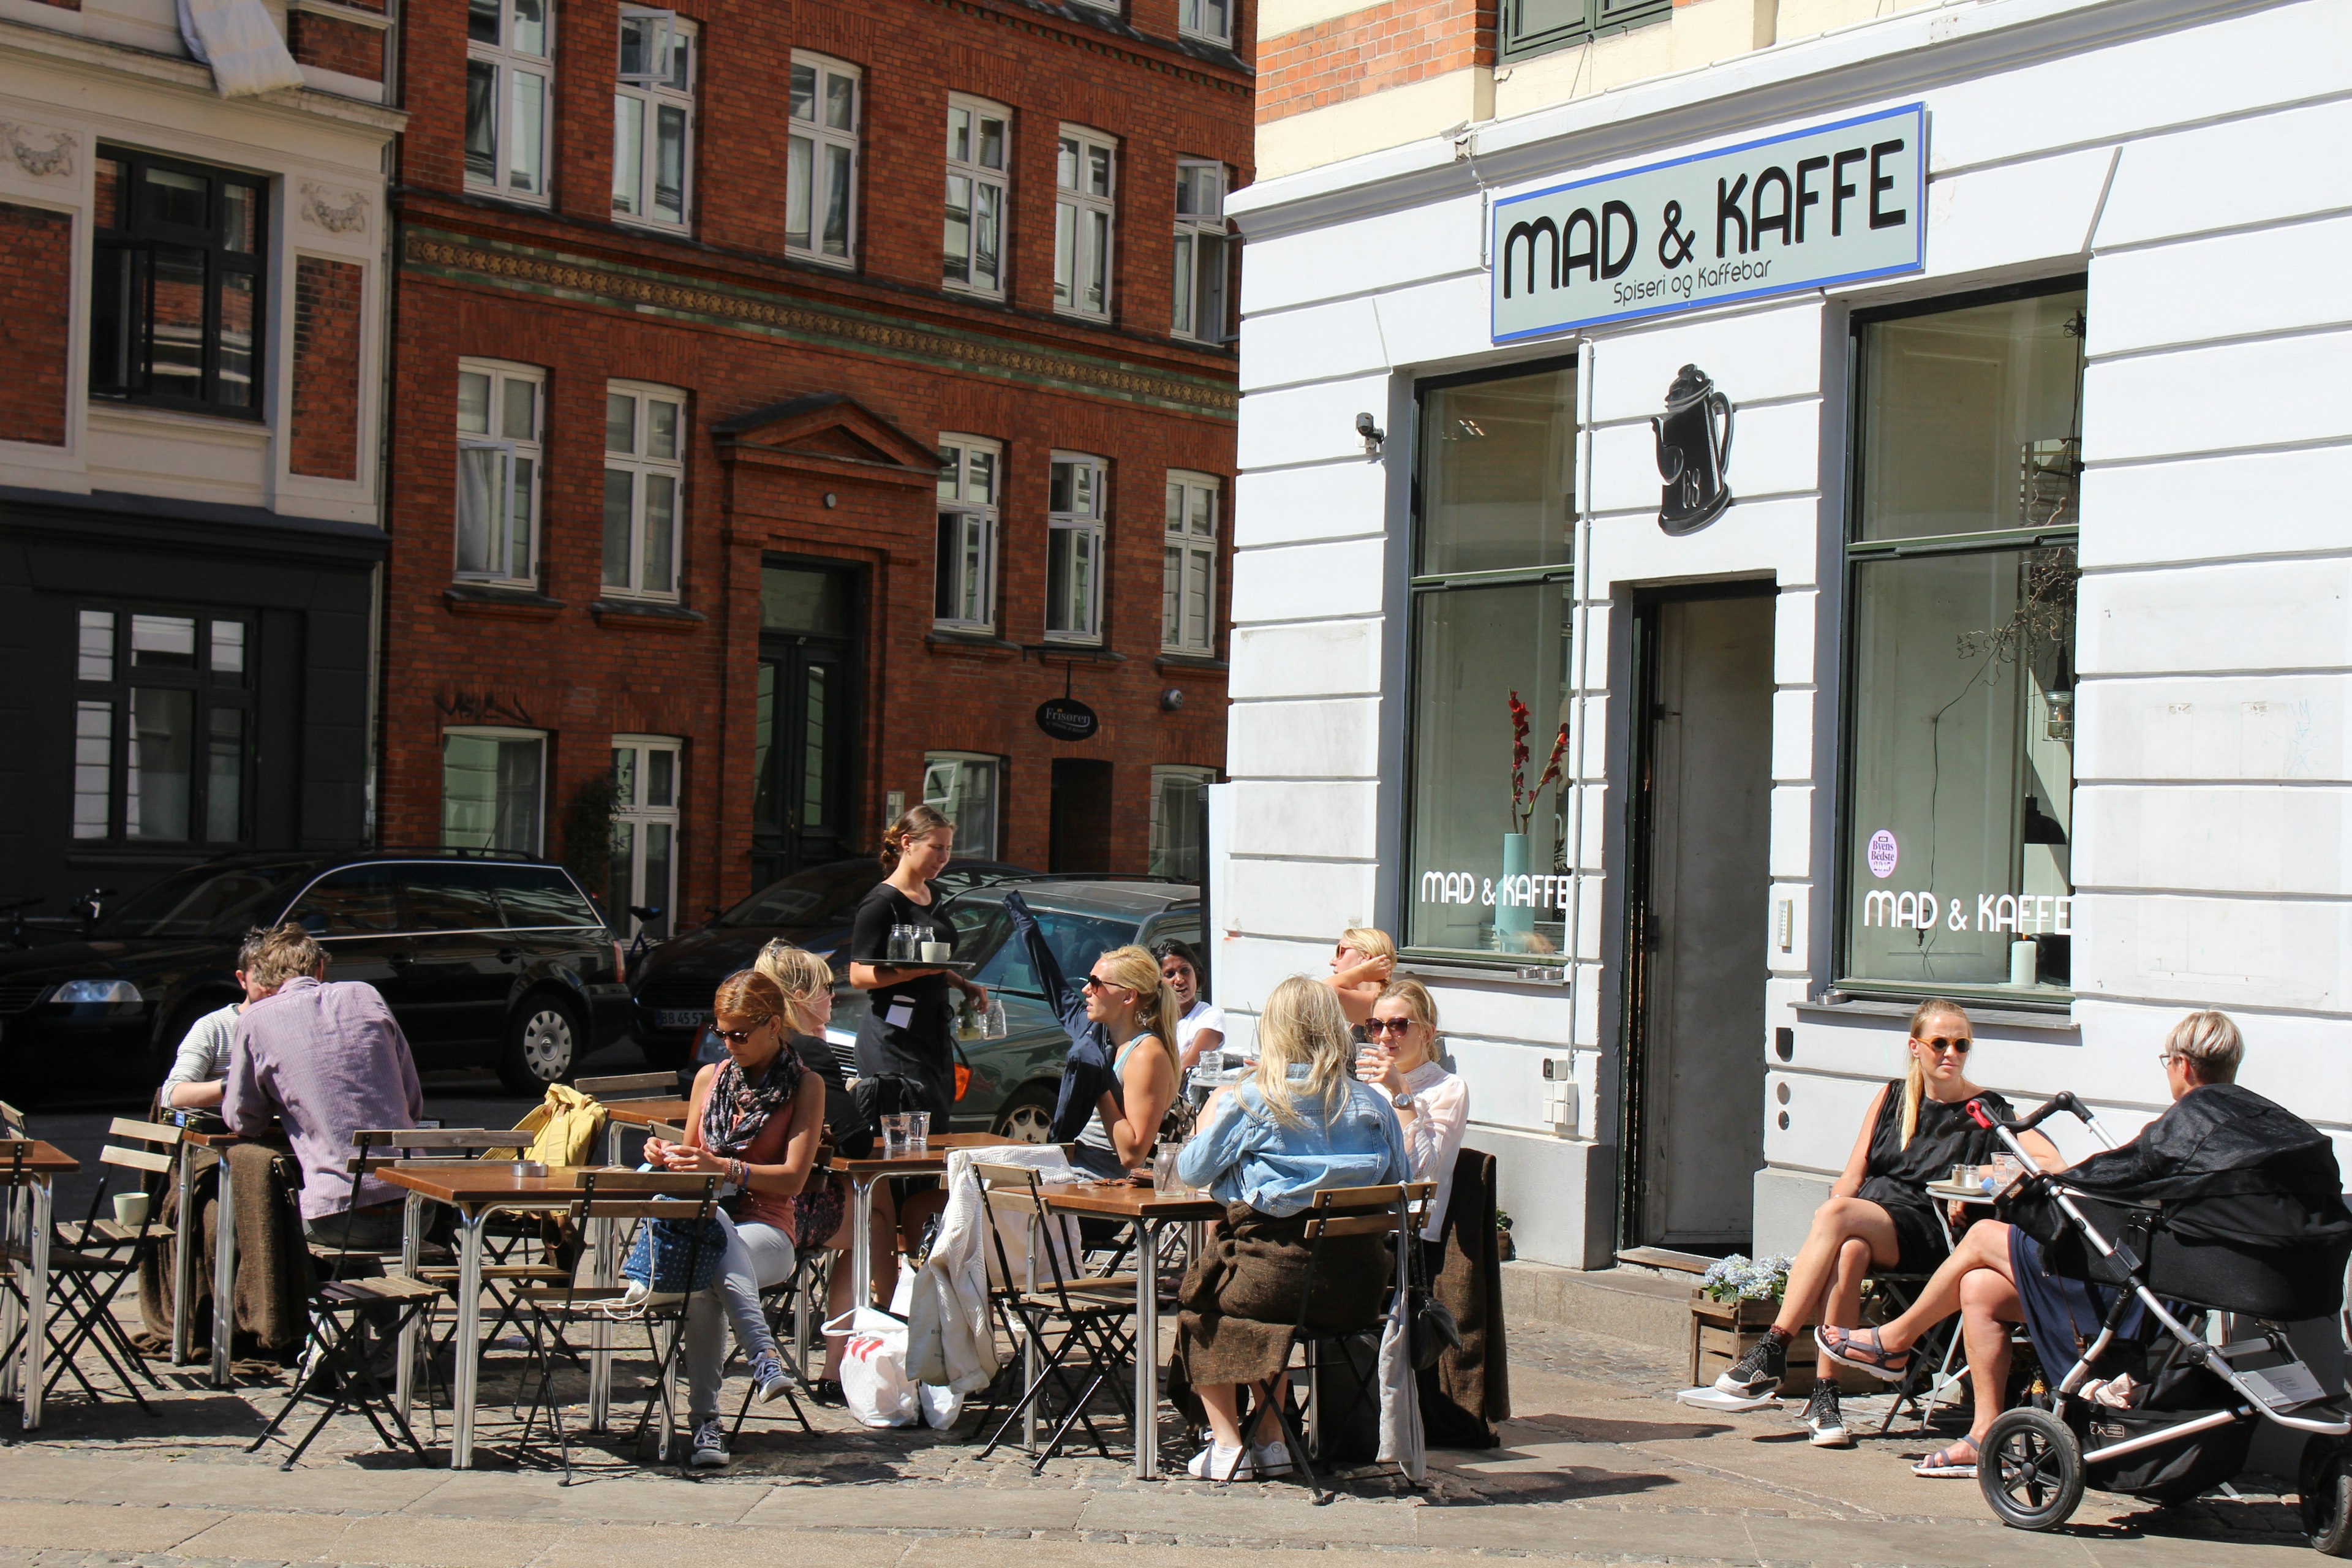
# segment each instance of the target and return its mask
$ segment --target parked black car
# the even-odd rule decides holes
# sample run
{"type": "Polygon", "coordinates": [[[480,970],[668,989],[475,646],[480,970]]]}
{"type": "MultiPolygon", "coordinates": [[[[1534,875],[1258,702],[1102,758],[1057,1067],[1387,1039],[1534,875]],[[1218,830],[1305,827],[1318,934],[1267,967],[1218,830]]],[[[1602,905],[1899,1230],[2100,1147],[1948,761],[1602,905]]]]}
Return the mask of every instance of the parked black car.
{"type": "MultiPolygon", "coordinates": [[[[695,931],[672,938],[640,956],[628,980],[635,1000],[634,1036],[650,1064],[657,1068],[684,1066],[689,1059],[719,980],[750,965],[768,942],[779,938],[825,957],[838,973],[845,973],[851,925],[857,906],[884,876],[875,857],[829,862],[793,873],[753,894],[695,931]]],[[[956,860],[937,881],[950,896],[980,886],[1032,879],[1036,872],[999,862],[956,860]]]]}
{"type": "Polygon", "coordinates": [[[0,1081],[16,1096],[150,1088],[160,1082],[183,1036],[200,1016],[236,1000],[235,952],[247,929],[293,918],[319,937],[331,960],[330,979],[368,982],[383,994],[422,1068],[492,1064],[509,1088],[526,1093],[570,1078],[582,1061],[628,1029],[628,1000],[618,942],[564,867],[498,852],[422,849],[333,856],[243,856],[184,868],[105,912],[78,939],[0,954],[0,1081]]]}
{"type": "MultiPolygon", "coordinates": [[[[1006,1005],[1008,1032],[1004,1038],[960,1042],[972,1078],[951,1112],[954,1131],[989,1131],[1012,1140],[1044,1142],[1049,1129],[1069,1039],[1053,1012],[1002,902],[1012,886],[1002,883],[974,888],[952,898],[946,911],[959,930],[959,952],[981,964],[974,977],[1006,1005]]],[[[1194,884],[1150,879],[1047,879],[1018,884],[1066,976],[1083,976],[1101,952],[1172,936],[1198,947],[1202,931],[1199,889],[1194,884]]],[[[835,963],[843,979],[827,1037],[846,1070],[852,1068],[855,1041],[866,1009],[868,995],[847,987],[845,961],[835,963]]],[[[681,1062],[695,1055],[715,1058],[716,1047],[698,1054],[693,1047],[718,980],[727,970],[692,978],[700,987],[700,1011],[692,1028],[673,1032],[680,1039],[665,1060],[681,1062]]]]}

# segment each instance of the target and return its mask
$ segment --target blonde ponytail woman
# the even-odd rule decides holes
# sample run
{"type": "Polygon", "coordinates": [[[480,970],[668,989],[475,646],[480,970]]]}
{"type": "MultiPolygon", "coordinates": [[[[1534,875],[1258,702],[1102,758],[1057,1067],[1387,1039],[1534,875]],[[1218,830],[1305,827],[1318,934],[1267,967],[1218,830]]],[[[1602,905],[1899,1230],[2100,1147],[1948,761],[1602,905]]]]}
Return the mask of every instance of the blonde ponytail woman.
{"type": "MultiPolygon", "coordinates": [[[[1274,989],[1257,1020],[1258,1063],[1252,1077],[1212,1097],[1178,1163],[1179,1174],[1227,1205],[1211,1244],[1191,1266],[1180,1292],[1179,1362],[1207,1417],[1214,1440],[1191,1461],[1192,1475],[1223,1481],[1280,1473],[1291,1463],[1264,1390],[1288,1363],[1308,1254],[1304,1215],[1318,1191],[1403,1182],[1412,1173],[1395,1114],[1379,1091],[1351,1076],[1355,1048],[1346,1014],[1332,988],[1295,975],[1274,989]],[[1247,1437],[1239,1426],[1239,1390],[1244,1383],[1257,1388],[1261,1416],[1247,1437]]],[[[1308,1302],[1308,1326],[1342,1333],[1375,1327],[1392,1262],[1385,1237],[1367,1236],[1327,1239],[1318,1261],[1318,1281],[1334,1281],[1331,1290],[1316,1289],[1308,1302]]]]}
{"type": "MultiPolygon", "coordinates": [[[[1968,1101],[1979,1099],[1996,1120],[2014,1119],[2007,1100],[1975,1084],[1965,1072],[1974,1041],[1970,1022],[1958,1004],[1939,998],[1923,1002],[1912,1015],[1906,1045],[1906,1076],[1883,1087],[1870,1103],[1846,1163],[1792,1261],[1778,1319],[1755,1347],[1716,1380],[1718,1390],[1739,1395],[1768,1395],[1786,1375],[1789,1343],[1811,1321],[1845,1329],[1858,1325],[1861,1282],[1873,1271],[1931,1274],[1950,1249],[1925,1186],[1959,1163],[1981,1163],[1991,1152],[1993,1139],[1966,1113],[1968,1101]]],[[[1848,1445],[1835,1384],[1836,1361],[1822,1352],[1817,1358],[1817,1382],[1805,1415],[1812,1444],[1825,1447],[1848,1445]]],[[[2033,1133],[2038,1155],[2049,1147],[2033,1133]]]]}
{"type": "Polygon", "coordinates": [[[1101,953],[1082,983],[1087,1022],[1099,1026],[1112,1051],[1112,1088],[1100,1094],[1097,1116],[1077,1134],[1076,1162],[1099,1174],[1111,1175],[1148,1164],[1164,1117],[1178,1094],[1181,1075],[1175,1036],[1182,1010],[1150,952],[1130,944],[1101,953]]]}

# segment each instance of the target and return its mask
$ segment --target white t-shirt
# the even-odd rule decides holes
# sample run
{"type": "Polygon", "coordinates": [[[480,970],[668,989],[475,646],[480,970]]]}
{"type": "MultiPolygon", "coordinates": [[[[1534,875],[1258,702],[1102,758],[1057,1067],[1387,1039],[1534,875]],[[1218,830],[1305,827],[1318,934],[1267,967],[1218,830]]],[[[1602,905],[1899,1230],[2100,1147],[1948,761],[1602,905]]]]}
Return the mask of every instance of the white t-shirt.
{"type": "Polygon", "coordinates": [[[1191,1009],[1180,1019],[1175,1031],[1180,1058],[1190,1052],[1193,1039],[1203,1028],[1223,1035],[1225,1030],[1225,1017],[1221,1009],[1202,999],[1196,999],[1191,1009]]]}

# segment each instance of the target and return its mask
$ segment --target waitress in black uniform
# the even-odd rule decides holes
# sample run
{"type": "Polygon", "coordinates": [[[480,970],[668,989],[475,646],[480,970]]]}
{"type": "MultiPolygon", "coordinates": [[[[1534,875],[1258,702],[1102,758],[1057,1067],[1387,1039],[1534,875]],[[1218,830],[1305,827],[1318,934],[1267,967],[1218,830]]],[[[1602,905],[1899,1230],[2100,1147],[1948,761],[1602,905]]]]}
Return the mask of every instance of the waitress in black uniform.
{"type": "Polygon", "coordinates": [[[887,877],[860,903],[853,923],[849,972],[852,986],[868,994],[868,1009],[857,1038],[855,1058],[859,1075],[897,1074],[922,1084],[934,1133],[946,1133],[954,1100],[954,1037],[958,992],[985,1009],[989,1000],[986,990],[950,970],[889,958],[889,940],[894,927],[912,926],[919,941],[956,943],[955,927],[940,910],[944,898],[930,882],[950,864],[954,826],[929,805],[917,805],[885,832],[879,860],[887,877]]]}

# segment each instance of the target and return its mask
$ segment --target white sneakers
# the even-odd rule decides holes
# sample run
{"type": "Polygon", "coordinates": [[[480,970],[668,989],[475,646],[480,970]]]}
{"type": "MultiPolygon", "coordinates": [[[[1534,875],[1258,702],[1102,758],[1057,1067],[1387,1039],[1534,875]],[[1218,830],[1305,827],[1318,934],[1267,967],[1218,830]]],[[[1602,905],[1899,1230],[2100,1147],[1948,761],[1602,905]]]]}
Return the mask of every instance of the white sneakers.
{"type": "Polygon", "coordinates": [[[1288,1473],[1292,1468],[1292,1461],[1285,1441],[1278,1438],[1269,1443],[1251,1447],[1251,1461],[1258,1477],[1264,1478],[1288,1473]]]}
{"type": "Polygon", "coordinates": [[[1196,1453],[1187,1466],[1188,1473],[1198,1479],[1228,1480],[1261,1479],[1289,1472],[1294,1468],[1285,1440],[1277,1439],[1268,1444],[1249,1446],[1246,1450],[1213,1443],[1196,1453]]]}

